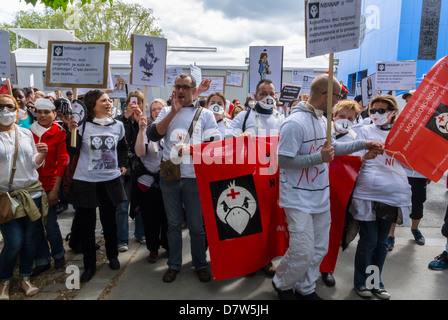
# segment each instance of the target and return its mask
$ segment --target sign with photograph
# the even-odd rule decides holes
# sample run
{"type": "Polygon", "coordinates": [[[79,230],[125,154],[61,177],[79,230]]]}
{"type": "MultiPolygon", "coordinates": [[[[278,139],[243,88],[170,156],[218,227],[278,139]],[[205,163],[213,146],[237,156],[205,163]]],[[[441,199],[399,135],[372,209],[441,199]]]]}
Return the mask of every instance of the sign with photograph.
{"type": "Polygon", "coordinates": [[[131,83],[135,85],[153,86],[164,87],[165,83],[167,40],[162,38],[153,37],[141,35],[132,34],[131,39],[132,52],[131,57],[131,83]]]}
{"type": "Polygon", "coordinates": [[[363,106],[367,106],[370,102],[377,94],[375,86],[375,74],[366,77],[362,79],[361,84],[361,89],[363,106]]]}
{"type": "Polygon", "coordinates": [[[417,66],[416,61],[394,61],[390,62],[376,62],[376,90],[383,91],[394,91],[401,90],[405,91],[410,90],[414,90],[416,87],[416,68],[417,66]]]}
{"type": "Polygon", "coordinates": [[[358,48],[360,44],[361,8],[361,1],[306,0],[305,3],[305,24],[306,46],[306,58],[358,48]]]}
{"type": "Polygon", "coordinates": [[[0,78],[10,78],[10,72],[11,74],[10,65],[10,61],[9,40],[9,32],[4,30],[0,30],[0,78]]]}
{"type": "Polygon", "coordinates": [[[110,98],[126,98],[127,94],[126,93],[126,85],[128,85],[130,81],[130,74],[128,73],[118,73],[116,74],[112,74],[112,83],[113,91],[109,93],[108,94],[110,98]]]}
{"type": "Polygon", "coordinates": [[[170,68],[166,68],[166,85],[174,85],[175,83],[176,78],[181,74],[182,74],[182,67],[172,67],[170,68]]]}
{"type": "Polygon", "coordinates": [[[251,46],[250,49],[249,76],[250,93],[255,93],[257,84],[262,80],[267,79],[272,80],[277,91],[281,88],[282,84],[283,56],[283,46],[251,46]]]}
{"type": "Polygon", "coordinates": [[[49,41],[48,45],[46,75],[46,81],[45,86],[50,87],[107,88],[108,82],[109,56],[109,42],[77,42],[49,41]]]}

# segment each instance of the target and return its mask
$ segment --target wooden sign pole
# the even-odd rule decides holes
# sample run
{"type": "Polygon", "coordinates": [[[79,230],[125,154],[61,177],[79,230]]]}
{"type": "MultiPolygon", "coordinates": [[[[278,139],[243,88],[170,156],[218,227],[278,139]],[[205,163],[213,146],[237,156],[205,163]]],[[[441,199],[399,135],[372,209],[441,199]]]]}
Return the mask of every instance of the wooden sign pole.
{"type": "MultiPolygon", "coordinates": [[[[76,147],[77,130],[76,128],[71,130],[71,147],[76,147]]],[[[73,100],[77,100],[78,98],[78,88],[73,88],[73,100]]]]}
{"type": "Polygon", "coordinates": [[[332,117],[333,97],[333,93],[334,63],[334,53],[330,53],[329,60],[329,72],[328,83],[328,87],[327,94],[328,92],[327,109],[327,147],[331,147],[331,135],[332,117]]]}
{"type": "Polygon", "coordinates": [[[143,109],[143,116],[146,117],[147,107],[146,108],[147,102],[148,86],[144,86],[144,92],[143,109]]]}
{"type": "Polygon", "coordinates": [[[12,96],[12,89],[11,85],[10,78],[6,78],[7,86],[8,90],[8,94],[12,96]]]}

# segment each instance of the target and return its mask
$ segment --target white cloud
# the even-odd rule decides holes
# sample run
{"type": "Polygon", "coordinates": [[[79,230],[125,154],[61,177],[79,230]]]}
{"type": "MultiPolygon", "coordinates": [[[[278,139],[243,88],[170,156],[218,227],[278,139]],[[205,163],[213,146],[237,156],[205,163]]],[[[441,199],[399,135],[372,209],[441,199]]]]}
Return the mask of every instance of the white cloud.
{"type": "MultiPolygon", "coordinates": [[[[154,17],[158,19],[158,24],[161,28],[169,46],[196,46],[217,47],[217,53],[192,53],[168,52],[168,64],[186,65],[193,63],[200,65],[243,66],[245,59],[249,54],[249,47],[259,45],[284,46],[284,67],[324,67],[329,62],[323,57],[306,60],[303,14],[304,0],[280,0],[276,1],[236,0],[165,0],[161,1],[143,0],[121,0],[125,2],[136,3],[152,9],[154,17]]],[[[0,20],[10,23],[14,13],[20,10],[30,10],[34,7],[18,0],[8,0],[8,7],[4,6],[0,8],[0,20]]],[[[35,8],[43,8],[42,4],[35,8]]]]}

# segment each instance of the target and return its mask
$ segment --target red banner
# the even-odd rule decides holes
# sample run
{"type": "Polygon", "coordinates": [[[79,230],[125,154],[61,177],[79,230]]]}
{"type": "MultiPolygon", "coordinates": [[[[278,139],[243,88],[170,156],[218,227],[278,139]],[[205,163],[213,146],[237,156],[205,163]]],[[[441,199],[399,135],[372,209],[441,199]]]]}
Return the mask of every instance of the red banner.
{"type": "Polygon", "coordinates": [[[428,178],[436,182],[441,178],[448,167],[448,57],[447,55],[434,65],[418,87],[410,100],[400,114],[390,132],[386,141],[386,152],[404,164],[428,178]]]}
{"type": "Polygon", "coordinates": [[[288,246],[289,238],[284,211],[278,206],[279,186],[279,175],[277,161],[278,136],[261,136],[252,138],[242,137],[193,146],[193,159],[200,195],[209,249],[213,278],[218,280],[242,276],[254,272],[263,267],[273,259],[284,254],[288,246]]]}
{"type": "Polygon", "coordinates": [[[359,157],[347,155],[336,157],[330,162],[329,169],[330,195],[331,227],[330,228],[329,245],[327,254],[324,258],[320,266],[320,272],[333,273],[335,268],[341,243],[344,228],[346,211],[350,196],[355,184],[362,163],[359,157]]]}

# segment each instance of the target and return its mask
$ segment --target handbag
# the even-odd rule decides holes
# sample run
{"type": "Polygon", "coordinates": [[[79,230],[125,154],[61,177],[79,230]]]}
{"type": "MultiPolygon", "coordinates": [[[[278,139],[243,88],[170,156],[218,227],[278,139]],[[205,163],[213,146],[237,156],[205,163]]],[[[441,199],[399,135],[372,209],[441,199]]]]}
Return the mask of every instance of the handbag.
{"type": "Polygon", "coordinates": [[[0,224],[6,223],[13,219],[12,200],[9,195],[9,191],[11,190],[12,185],[16,169],[16,165],[18,152],[18,130],[19,129],[15,128],[15,148],[14,155],[13,164],[10,176],[8,191],[3,193],[0,197],[0,224]]]}
{"type": "MultiPolygon", "coordinates": [[[[171,159],[169,159],[165,161],[162,160],[160,164],[160,173],[163,179],[167,182],[176,182],[180,180],[181,176],[180,163],[178,164],[173,163],[171,159]]],[[[188,131],[188,134],[184,143],[188,144],[193,131],[193,128],[195,123],[199,117],[200,114],[202,110],[202,107],[199,107],[196,112],[192,122],[188,131]]]]}

